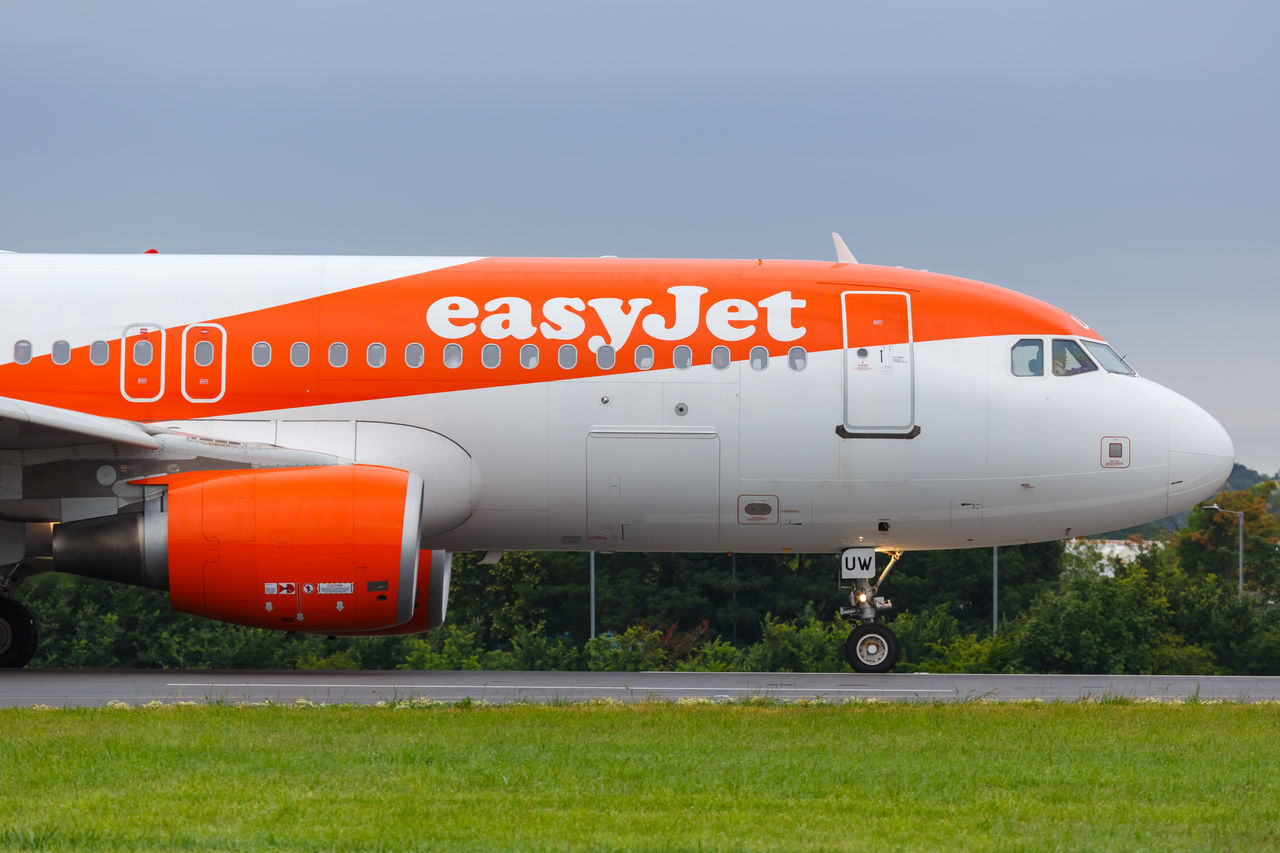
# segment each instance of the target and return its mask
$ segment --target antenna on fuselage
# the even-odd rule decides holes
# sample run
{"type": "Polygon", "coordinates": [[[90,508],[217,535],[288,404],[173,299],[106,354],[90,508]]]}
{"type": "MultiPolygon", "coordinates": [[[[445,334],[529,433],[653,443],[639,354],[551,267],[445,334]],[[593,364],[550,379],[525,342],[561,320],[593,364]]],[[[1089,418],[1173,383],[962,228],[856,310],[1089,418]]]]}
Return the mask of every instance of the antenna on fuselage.
{"type": "Polygon", "coordinates": [[[835,248],[838,263],[845,263],[858,264],[857,260],[849,249],[840,235],[836,231],[831,234],[835,248]]]}

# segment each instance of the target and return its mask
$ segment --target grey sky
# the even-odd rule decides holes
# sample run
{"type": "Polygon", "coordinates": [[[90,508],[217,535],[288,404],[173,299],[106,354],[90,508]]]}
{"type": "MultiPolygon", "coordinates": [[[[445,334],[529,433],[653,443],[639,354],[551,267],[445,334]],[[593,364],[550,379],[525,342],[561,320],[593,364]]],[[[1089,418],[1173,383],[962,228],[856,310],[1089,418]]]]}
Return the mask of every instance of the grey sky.
{"type": "Polygon", "coordinates": [[[1139,371],[1188,395],[1214,413],[1232,433],[1240,462],[1270,473],[1280,470],[1280,407],[1275,384],[1280,218],[1280,6],[1266,3],[612,3],[6,3],[0,6],[0,247],[23,251],[166,251],[833,258],[828,232],[839,229],[861,261],[956,273],[1023,290],[1073,311],[1102,331],[1139,371]]]}

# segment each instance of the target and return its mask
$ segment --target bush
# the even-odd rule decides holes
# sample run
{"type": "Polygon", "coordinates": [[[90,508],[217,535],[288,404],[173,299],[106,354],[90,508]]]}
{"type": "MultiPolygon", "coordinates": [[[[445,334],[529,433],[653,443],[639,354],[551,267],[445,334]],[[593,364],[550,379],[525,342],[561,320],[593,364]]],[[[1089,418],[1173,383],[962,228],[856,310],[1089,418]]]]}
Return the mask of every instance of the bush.
{"type": "Polygon", "coordinates": [[[780,621],[767,614],[762,625],[762,638],[743,652],[741,666],[746,671],[798,672],[834,672],[844,670],[843,645],[847,629],[844,623],[837,619],[827,622],[818,621],[807,607],[806,613],[795,620],[788,622],[780,621]]]}
{"type": "Polygon", "coordinates": [[[547,637],[544,632],[544,624],[540,622],[531,629],[520,625],[515,629],[510,646],[511,669],[522,670],[581,670],[585,668],[585,649],[568,637],[547,637]]]}
{"type": "Polygon", "coordinates": [[[667,653],[662,647],[662,632],[650,629],[644,624],[630,626],[621,636],[607,633],[591,639],[584,645],[588,669],[595,671],[650,671],[666,669],[667,653]]]}
{"type": "Polygon", "coordinates": [[[933,645],[949,643],[961,634],[959,620],[952,614],[949,604],[941,603],[918,612],[899,613],[890,626],[898,638],[901,652],[900,664],[894,669],[901,671],[928,670],[932,668],[927,662],[934,657],[933,645]]]}
{"type": "Polygon", "coordinates": [[[445,624],[436,630],[409,638],[405,642],[406,660],[396,668],[408,670],[479,670],[485,668],[482,664],[483,651],[478,644],[475,629],[469,626],[454,624],[445,624]]]}

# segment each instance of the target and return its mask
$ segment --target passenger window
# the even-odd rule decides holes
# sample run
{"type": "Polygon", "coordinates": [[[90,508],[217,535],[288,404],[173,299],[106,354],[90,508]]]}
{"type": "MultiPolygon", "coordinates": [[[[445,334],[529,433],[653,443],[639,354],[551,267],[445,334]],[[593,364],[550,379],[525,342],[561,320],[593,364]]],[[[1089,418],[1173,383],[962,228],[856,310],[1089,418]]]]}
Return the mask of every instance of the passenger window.
{"type": "Polygon", "coordinates": [[[414,369],[422,367],[425,361],[425,349],[420,343],[410,343],[405,350],[405,362],[406,366],[414,369]]]}
{"type": "Polygon", "coordinates": [[[207,340],[201,340],[196,343],[193,349],[193,359],[196,365],[200,367],[207,367],[213,364],[215,356],[215,349],[213,343],[207,340]]]}
{"type": "Polygon", "coordinates": [[[577,358],[577,353],[575,345],[564,345],[559,348],[558,355],[558,363],[561,368],[566,369],[571,369],[576,366],[577,358]]]}
{"type": "Polygon", "coordinates": [[[101,366],[106,364],[109,359],[110,353],[110,348],[106,341],[98,340],[92,342],[90,346],[90,363],[96,366],[101,366]]]}
{"type": "Polygon", "coordinates": [[[538,347],[533,344],[525,344],[521,348],[519,357],[521,366],[527,369],[531,369],[536,368],[539,362],[540,355],[538,347]]]}
{"type": "Polygon", "coordinates": [[[648,345],[641,345],[636,348],[634,358],[636,367],[641,370],[648,370],[652,368],[654,364],[654,352],[652,347],[648,345]]]}
{"type": "Polygon", "coordinates": [[[1134,376],[1135,372],[1110,346],[1104,343],[1085,340],[1082,340],[1083,345],[1105,370],[1112,373],[1134,376]]]}
{"type": "Polygon", "coordinates": [[[347,362],[347,348],[345,344],[340,342],[335,342],[330,345],[328,351],[328,361],[331,367],[340,368],[345,366],[347,362]]]}
{"type": "Polygon", "coordinates": [[[443,362],[445,367],[452,369],[460,367],[463,361],[463,351],[461,345],[454,343],[450,343],[445,346],[443,352],[443,362]]]}
{"type": "Polygon", "coordinates": [[[134,363],[139,366],[147,366],[151,363],[153,356],[153,346],[148,340],[140,340],[134,343],[132,351],[134,363]]]}
{"type": "Polygon", "coordinates": [[[30,341],[24,340],[20,340],[15,343],[14,348],[14,361],[18,364],[23,365],[27,364],[31,361],[33,352],[33,347],[30,341]]]}
{"type": "Polygon", "coordinates": [[[767,348],[761,346],[757,346],[750,349],[749,359],[751,368],[758,371],[766,369],[769,359],[769,354],[767,348]]]}
{"type": "Polygon", "coordinates": [[[251,350],[251,360],[254,366],[261,367],[265,367],[269,365],[271,361],[272,353],[271,347],[269,343],[260,341],[255,343],[251,350]]]}
{"type": "Polygon", "coordinates": [[[386,361],[386,347],[380,343],[372,343],[367,346],[366,357],[367,363],[369,367],[379,368],[385,365],[386,361]]]}
{"type": "Polygon", "coordinates": [[[1043,376],[1043,341],[1039,339],[1022,339],[1015,343],[1011,349],[1011,368],[1013,375],[1022,377],[1033,376],[1043,376]]]}
{"type": "Polygon", "coordinates": [[[305,367],[309,362],[309,345],[304,342],[295,342],[290,349],[290,362],[293,367],[305,367]]]}
{"type": "Polygon", "coordinates": [[[690,347],[682,345],[675,348],[673,355],[673,363],[676,368],[682,370],[689,369],[692,364],[692,353],[690,347]]]}
{"type": "Polygon", "coordinates": [[[720,370],[727,370],[731,363],[731,354],[728,348],[724,346],[717,346],[712,349],[711,359],[713,368],[720,370]]]}
{"type": "Polygon", "coordinates": [[[490,369],[498,367],[501,361],[501,351],[499,345],[490,343],[483,346],[481,353],[481,363],[485,368],[490,369]]]}
{"type": "Polygon", "coordinates": [[[1070,376],[1098,370],[1096,366],[1076,341],[1068,339],[1053,339],[1053,374],[1059,376],[1070,376]]]}
{"type": "Polygon", "coordinates": [[[71,353],[71,347],[68,341],[62,340],[54,341],[51,357],[54,365],[64,365],[69,362],[71,353]]]}
{"type": "Polygon", "coordinates": [[[603,345],[597,350],[596,357],[597,367],[604,370],[609,370],[614,367],[616,359],[614,348],[608,345],[603,345]]]}
{"type": "Polygon", "coordinates": [[[807,364],[807,354],[805,348],[796,346],[790,349],[788,353],[788,364],[791,370],[800,371],[804,370],[807,364]]]}

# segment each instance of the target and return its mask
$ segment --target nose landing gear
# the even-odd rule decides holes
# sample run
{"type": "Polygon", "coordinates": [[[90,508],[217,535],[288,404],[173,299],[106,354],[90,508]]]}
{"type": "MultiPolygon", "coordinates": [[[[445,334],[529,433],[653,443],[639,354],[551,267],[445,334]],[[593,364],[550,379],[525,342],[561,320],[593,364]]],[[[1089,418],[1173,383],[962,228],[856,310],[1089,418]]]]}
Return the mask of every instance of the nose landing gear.
{"type": "Polygon", "coordinates": [[[844,646],[845,659],[856,672],[881,673],[890,671],[899,659],[900,649],[896,636],[888,627],[875,621],[879,611],[891,609],[892,605],[888,599],[876,595],[880,586],[900,557],[902,552],[893,552],[887,566],[875,581],[875,553],[873,549],[848,549],[842,555],[840,578],[841,587],[850,589],[849,598],[850,606],[841,608],[840,615],[853,626],[844,646]]]}
{"type": "Polygon", "coordinates": [[[844,645],[844,651],[846,659],[855,671],[869,673],[888,672],[896,663],[899,657],[899,647],[897,639],[893,632],[881,623],[864,623],[854,627],[844,645]]]}

